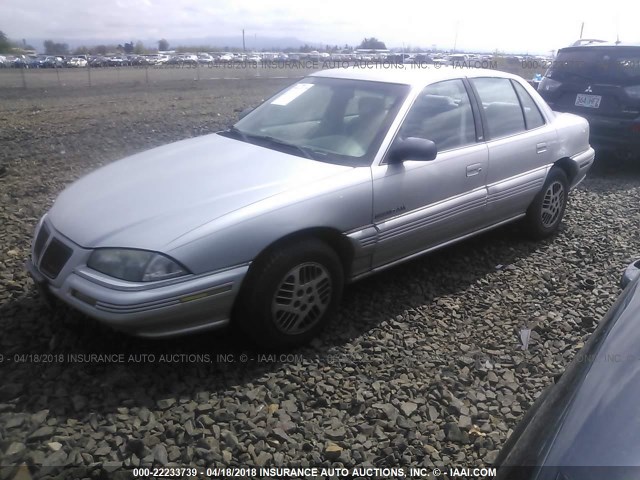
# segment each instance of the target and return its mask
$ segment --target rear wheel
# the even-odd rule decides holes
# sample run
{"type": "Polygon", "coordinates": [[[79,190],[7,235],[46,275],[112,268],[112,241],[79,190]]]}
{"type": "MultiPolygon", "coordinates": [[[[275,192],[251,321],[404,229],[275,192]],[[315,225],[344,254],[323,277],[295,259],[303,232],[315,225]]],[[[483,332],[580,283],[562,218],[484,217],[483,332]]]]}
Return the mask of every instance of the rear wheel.
{"type": "Polygon", "coordinates": [[[566,174],[559,168],[555,167],[550,170],[544,185],[528,209],[525,221],[530,235],[536,239],[542,239],[548,237],[557,231],[565,211],[568,197],[568,182],[566,174]]]}
{"type": "Polygon", "coordinates": [[[342,266],[337,254],[327,245],[318,239],[307,239],[284,245],[258,260],[250,274],[239,298],[238,319],[241,327],[257,344],[269,348],[286,348],[304,344],[317,335],[336,311],[342,292],[344,283],[342,266]]]}

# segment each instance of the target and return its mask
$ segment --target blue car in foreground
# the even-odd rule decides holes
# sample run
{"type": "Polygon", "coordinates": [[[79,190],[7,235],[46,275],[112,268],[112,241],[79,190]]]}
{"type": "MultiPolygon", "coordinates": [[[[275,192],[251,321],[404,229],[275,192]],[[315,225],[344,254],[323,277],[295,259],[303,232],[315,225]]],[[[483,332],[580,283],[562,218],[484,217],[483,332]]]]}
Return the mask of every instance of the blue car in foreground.
{"type": "Polygon", "coordinates": [[[640,280],[640,259],[627,267],[622,279],[623,293],[601,322],[584,347],[576,356],[558,382],[543,393],[529,411],[506,443],[494,465],[498,467],[498,479],[539,480],[588,480],[592,479],[623,480],[640,479],[640,280]]]}

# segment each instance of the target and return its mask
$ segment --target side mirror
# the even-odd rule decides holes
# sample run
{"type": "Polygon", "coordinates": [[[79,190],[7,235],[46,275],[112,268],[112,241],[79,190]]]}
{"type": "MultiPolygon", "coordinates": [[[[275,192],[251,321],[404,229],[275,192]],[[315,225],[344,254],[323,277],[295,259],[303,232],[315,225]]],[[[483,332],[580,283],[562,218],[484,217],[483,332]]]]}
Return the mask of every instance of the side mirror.
{"type": "Polygon", "coordinates": [[[243,118],[255,109],[252,107],[250,107],[243,110],[238,114],[238,118],[239,120],[243,118]]]}
{"type": "Polygon", "coordinates": [[[622,277],[621,282],[621,287],[624,288],[631,283],[638,277],[640,276],[640,260],[637,260],[628,266],[625,271],[622,277]]]}
{"type": "Polygon", "coordinates": [[[396,138],[390,149],[388,157],[388,163],[400,163],[407,160],[420,161],[429,161],[435,159],[437,155],[437,147],[433,141],[425,139],[413,137],[409,137],[404,139],[396,138]]]}

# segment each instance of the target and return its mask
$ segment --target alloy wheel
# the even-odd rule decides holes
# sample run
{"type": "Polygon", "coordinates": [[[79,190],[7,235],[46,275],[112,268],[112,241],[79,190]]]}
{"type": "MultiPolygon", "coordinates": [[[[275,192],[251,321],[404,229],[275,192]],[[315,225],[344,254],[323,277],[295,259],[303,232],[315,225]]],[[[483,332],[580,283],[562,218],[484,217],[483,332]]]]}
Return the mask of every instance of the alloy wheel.
{"type": "Polygon", "coordinates": [[[563,184],[559,181],[553,181],[547,188],[545,192],[541,210],[541,220],[544,227],[549,228],[553,227],[561,215],[565,199],[565,190],[563,184]]]}
{"type": "Polygon", "coordinates": [[[320,263],[308,262],[296,266],[286,274],[277,289],[272,302],[271,310],[274,323],[277,329],[286,334],[293,335],[304,333],[314,326],[322,317],[330,303],[332,295],[332,283],[330,274],[327,268],[320,263]]]}

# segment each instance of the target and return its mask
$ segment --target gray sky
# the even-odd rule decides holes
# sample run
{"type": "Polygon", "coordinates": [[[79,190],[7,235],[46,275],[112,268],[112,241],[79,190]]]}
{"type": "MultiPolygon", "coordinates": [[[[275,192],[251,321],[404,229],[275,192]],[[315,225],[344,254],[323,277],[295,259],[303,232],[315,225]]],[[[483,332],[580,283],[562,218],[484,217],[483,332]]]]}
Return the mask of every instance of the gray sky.
{"type": "Polygon", "coordinates": [[[542,53],[568,45],[579,37],[581,22],[585,22],[584,37],[616,40],[616,30],[624,42],[640,42],[640,29],[636,26],[640,15],[640,2],[613,0],[604,2],[548,0],[518,1],[486,0],[482,1],[458,0],[438,2],[398,0],[391,2],[379,2],[355,0],[101,0],[0,0],[0,29],[13,39],[50,38],[56,41],[91,38],[110,39],[118,43],[130,40],[145,39],[200,38],[208,36],[239,36],[243,27],[248,38],[263,37],[296,37],[303,41],[343,45],[347,43],[355,46],[365,37],[374,36],[386,42],[387,47],[416,46],[452,49],[457,38],[457,49],[495,50],[542,53]]]}

